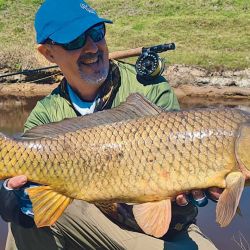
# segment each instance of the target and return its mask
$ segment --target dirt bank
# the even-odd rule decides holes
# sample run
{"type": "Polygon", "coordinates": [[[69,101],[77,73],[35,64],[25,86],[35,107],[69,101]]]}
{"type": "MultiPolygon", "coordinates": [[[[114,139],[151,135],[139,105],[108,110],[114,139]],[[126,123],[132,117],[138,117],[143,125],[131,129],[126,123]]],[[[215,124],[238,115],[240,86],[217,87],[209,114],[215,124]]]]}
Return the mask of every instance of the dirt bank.
{"type": "MultiPolygon", "coordinates": [[[[175,90],[180,99],[187,97],[209,97],[218,98],[243,99],[250,99],[250,69],[238,71],[228,71],[222,70],[210,71],[202,68],[179,65],[175,65],[168,67],[164,74],[168,78],[170,83],[175,90]]],[[[58,84],[61,77],[60,75],[52,78],[48,78],[43,82],[33,83],[29,80],[37,80],[22,75],[12,77],[8,77],[4,79],[1,79],[0,88],[0,96],[5,98],[12,97],[18,98],[27,97],[37,97],[44,96],[51,92],[58,84]]],[[[42,78],[41,74],[39,77],[42,78]]]]}

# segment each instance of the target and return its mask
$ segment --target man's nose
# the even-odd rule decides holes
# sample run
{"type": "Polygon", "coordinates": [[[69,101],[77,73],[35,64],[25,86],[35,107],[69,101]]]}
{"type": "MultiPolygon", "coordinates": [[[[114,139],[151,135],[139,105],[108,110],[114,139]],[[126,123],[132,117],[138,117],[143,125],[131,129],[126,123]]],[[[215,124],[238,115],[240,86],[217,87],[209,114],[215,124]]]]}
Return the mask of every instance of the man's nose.
{"type": "Polygon", "coordinates": [[[85,45],[83,46],[82,50],[86,53],[97,53],[98,49],[98,47],[95,42],[94,42],[90,36],[87,36],[85,45]]]}

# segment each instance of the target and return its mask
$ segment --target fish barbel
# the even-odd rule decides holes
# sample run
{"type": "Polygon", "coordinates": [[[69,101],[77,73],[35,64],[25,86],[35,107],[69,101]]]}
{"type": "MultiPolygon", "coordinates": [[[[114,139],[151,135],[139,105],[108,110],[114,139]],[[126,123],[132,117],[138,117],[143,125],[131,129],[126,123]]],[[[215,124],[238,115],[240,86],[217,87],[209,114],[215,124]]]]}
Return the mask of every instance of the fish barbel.
{"type": "Polygon", "coordinates": [[[99,112],[81,117],[66,119],[60,122],[35,127],[25,133],[22,137],[14,139],[1,134],[0,139],[0,179],[4,179],[19,175],[26,175],[28,180],[44,185],[27,189],[33,205],[35,223],[38,227],[51,225],[57,220],[73,199],[79,199],[94,203],[102,202],[109,203],[117,202],[128,203],[136,203],[133,207],[133,213],[138,224],[145,233],[159,238],[167,232],[171,218],[171,199],[179,194],[192,189],[203,189],[214,186],[224,188],[217,205],[216,212],[217,222],[222,226],[228,225],[235,214],[246,179],[249,179],[250,159],[249,149],[250,145],[250,114],[242,110],[226,108],[200,109],[192,109],[184,111],[165,111],[150,102],[139,94],[131,94],[125,103],[116,108],[99,112]]]}

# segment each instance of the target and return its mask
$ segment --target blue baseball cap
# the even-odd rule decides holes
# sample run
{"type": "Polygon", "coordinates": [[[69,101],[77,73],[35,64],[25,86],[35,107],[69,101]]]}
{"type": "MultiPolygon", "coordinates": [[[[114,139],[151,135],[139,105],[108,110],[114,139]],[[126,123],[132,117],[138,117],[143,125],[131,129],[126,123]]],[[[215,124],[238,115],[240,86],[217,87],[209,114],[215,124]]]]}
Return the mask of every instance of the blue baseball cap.
{"type": "Polygon", "coordinates": [[[112,21],[99,17],[94,9],[90,7],[87,3],[82,0],[46,0],[41,6],[37,12],[35,18],[35,23],[36,37],[37,43],[43,43],[49,38],[54,41],[58,43],[67,43],[72,41],[91,27],[96,24],[103,22],[108,23],[112,23],[112,21]]]}

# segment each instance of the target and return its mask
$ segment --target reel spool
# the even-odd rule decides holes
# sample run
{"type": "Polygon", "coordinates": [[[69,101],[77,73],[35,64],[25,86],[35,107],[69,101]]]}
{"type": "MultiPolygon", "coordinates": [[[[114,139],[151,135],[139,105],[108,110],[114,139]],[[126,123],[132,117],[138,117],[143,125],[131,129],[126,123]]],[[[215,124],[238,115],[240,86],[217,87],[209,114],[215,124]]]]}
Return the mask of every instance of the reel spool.
{"type": "Polygon", "coordinates": [[[142,49],[142,53],[138,58],[136,62],[135,67],[137,74],[138,77],[144,80],[150,80],[157,77],[163,73],[165,66],[165,60],[159,57],[158,53],[169,50],[173,50],[175,49],[175,45],[176,44],[173,43],[169,44],[165,44],[142,49]]]}
{"type": "Polygon", "coordinates": [[[163,59],[159,57],[157,53],[153,52],[145,52],[147,53],[142,53],[137,60],[135,65],[136,71],[139,77],[149,79],[156,77],[162,74],[163,71],[165,66],[165,63],[163,59]]]}

